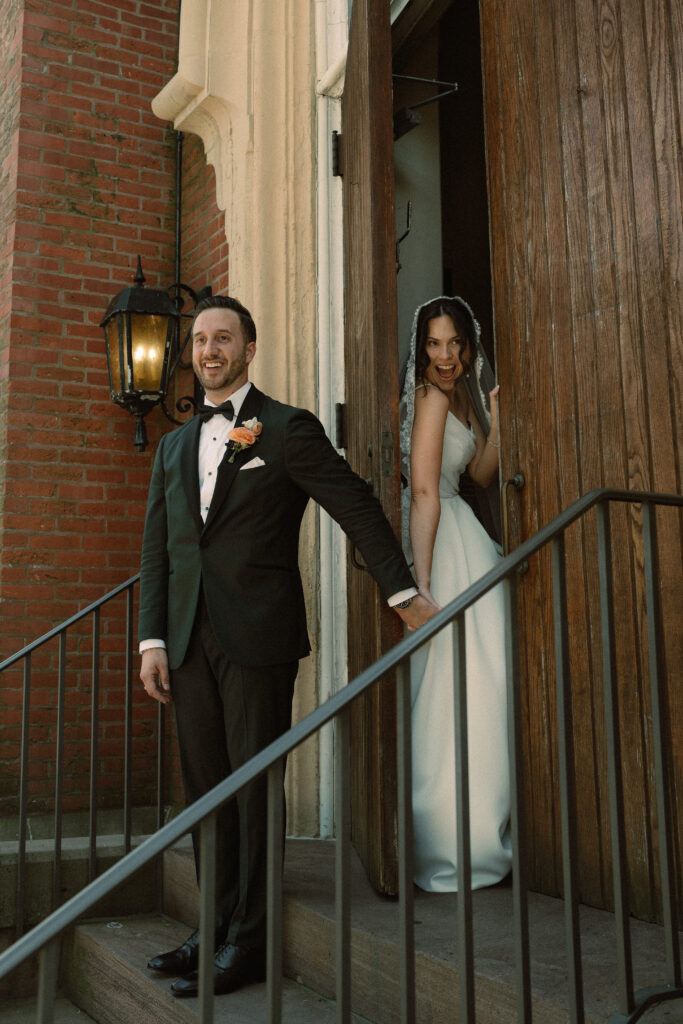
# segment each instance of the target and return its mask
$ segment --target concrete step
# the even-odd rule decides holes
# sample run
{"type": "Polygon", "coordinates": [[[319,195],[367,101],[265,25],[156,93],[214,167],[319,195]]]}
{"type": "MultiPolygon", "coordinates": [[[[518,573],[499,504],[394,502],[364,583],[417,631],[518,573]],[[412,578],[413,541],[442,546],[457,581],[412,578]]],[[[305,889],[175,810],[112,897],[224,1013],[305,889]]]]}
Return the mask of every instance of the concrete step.
{"type": "MultiPolygon", "coordinates": [[[[2,1001],[0,1005],[0,1024],[33,1024],[36,1020],[36,1001],[32,999],[2,1001]]],[[[54,1004],[54,1024],[96,1024],[88,1014],[64,997],[58,997],[54,1004]]]]}
{"type": "MultiPolygon", "coordinates": [[[[177,947],[187,936],[187,926],[158,914],[124,918],[118,921],[91,921],[75,927],[69,946],[64,949],[62,975],[64,991],[73,1002],[100,1024],[198,1024],[198,999],[176,999],[170,992],[171,979],[147,970],[145,964],[151,955],[177,947]]],[[[248,986],[226,996],[217,997],[214,1006],[214,1024],[262,1024],[266,1019],[266,984],[262,983],[248,986]]],[[[330,1001],[292,981],[284,981],[282,1021],[291,1024],[335,1024],[335,1006],[330,1001]]]]}
{"type": "MultiPolygon", "coordinates": [[[[40,923],[53,911],[53,839],[40,838],[27,841],[25,873],[25,921],[27,930],[40,923]]],[[[157,910],[156,881],[156,866],[151,864],[140,870],[126,882],[100,901],[92,911],[93,916],[125,915],[157,910]]],[[[16,940],[16,901],[18,861],[16,840],[1,840],[0,845],[0,953],[16,940]]],[[[89,880],[90,843],[87,838],[75,836],[62,839],[61,898],[62,904],[83,889],[89,880]]],[[[33,957],[8,977],[0,980],[0,1006],[8,999],[29,998],[35,994],[35,979],[37,971],[37,958],[33,957]]],[[[96,868],[99,876],[124,855],[123,835],[108,834],[97,837],[96,868]]],[[[133,845],[141,843],[146,836],[134,836],[133,845]]]]}
{"type": "MultiPolygon", "coordinates": [[[[54,837],[55,818],[54,813],[28,813],[26,819],[26,840],[48,839],[54,837]]],[[[61,835],[65,838],[89,836],[90,824],[90,811],[64,812],[61,821],[61,835]]],[[[153,806],[131,807],[131,831],[134,836],[150,834],[157,829],[157,808],[153,806]]],[[[124,829],[124,814],[123,807],[98,810],[96,817],[96,832],[101,835],[122,833],[124,829]]],[[[3,817],[0,821],[0,842],[19,840],[20,822],[18,817],[3,817]]],[[[173,815],[173,807],[166,809],[166,817],[173,815]]]]}
{"type": "MultiPolygon", "coordinates": [[[[53,909],[52,899],[54,846],[53,839],[33,839],[26,843],[25,886],[26,900],[25,911],[27,927],[32,927],[46,917],[53,909]]],[[[120,914],[139,912],[144,909],[153,909],[155,900],[155,865],[145,867],[113,894],[113,898],[106,897],[94,912],[99,915],[110,914],[125,902],[130,909],[117,909],[120,914]]],[[[85,887],[89,880],[90,840],[83,837],[63,838],[61,845],[61,903],[65,902],[85,887]]],[[[16,883],[18,858],[16,842],[0,842],[0,929],[14,929],[16,921],[16,883]]],[[[101,875],[126,854],[122,834],[104,834],[96,838],[96,873],[101,875]]],[[[132,838],[132,847],[142,843],[148,836],[140,835],[132,838]]]]}
{"type": "MultiPolygon", "coordinates": [[[[284,974],[332,1000],[335,993],[334,962],[334,842],[290,839],[286,848],[284,884],[284,974]]],[[[394,1024],[400,1017],[399,909],[397,901],[375,894],[355,854],[352,860],[352,1003],[354,1011],[377,1024],[394,1024]]],[[[415,889],[416,996],[418,1021],[433,1024],[453,1024],[458,1021],[457,894],[431,894],[415,889]]],[[[511,884],[507,882],[473,893],[476,1008],[477,1024],[507,1024],[516,1019],[515,960],[511,884]]],[[[564,902],[534,893],[529,895],[529,918],[533,1014],[534,1024],[564,1024],[569,1022],[564,902]]],[[[587,1024],[604,1024],[618,1009],[614,915],[587,907],[580,908],[587,1024]]],[[[189,839],[165,854],[165,911],[192,929],[198,924],[198,898],[189,839]]],[[[635,989],[663,982],[667,974],[661,927],[631,920],[635,989]]],[[[662,1004],[641,1018],[649,1024],[683,1024],[683,1001],[662,1004]]]]}

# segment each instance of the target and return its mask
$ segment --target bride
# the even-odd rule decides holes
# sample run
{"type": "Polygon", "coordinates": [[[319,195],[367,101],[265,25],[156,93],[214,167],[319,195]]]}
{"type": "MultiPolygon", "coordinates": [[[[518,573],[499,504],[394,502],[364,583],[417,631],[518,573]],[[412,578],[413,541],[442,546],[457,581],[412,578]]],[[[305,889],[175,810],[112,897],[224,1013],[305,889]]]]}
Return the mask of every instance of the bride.
{"type": "MultiPolygon", "coordinates": [[[[410,486],[405,493],[414,570],[420,594],[442,607],[494,566],[499,557],[493,542],[459,493],[459,478],[466,468],[474,482],[484,489],[498,479],[498,391],[480,341],[480,328],[468,304],[459,298],[437,297],[416,310],[402,400],[402,449],[409,456],[410,486]]],[[[502,592],[496,587],[465,613],[472,888],[498,883],[511,869],[511,853],[508,824],[510,799],[509,788],[502,592]]],[[[453,648],[451,630],[448,626],[411,658],[413,785],[415,883],[424,890],[440,892],[459,890],[456,842],[453,648]]]]}

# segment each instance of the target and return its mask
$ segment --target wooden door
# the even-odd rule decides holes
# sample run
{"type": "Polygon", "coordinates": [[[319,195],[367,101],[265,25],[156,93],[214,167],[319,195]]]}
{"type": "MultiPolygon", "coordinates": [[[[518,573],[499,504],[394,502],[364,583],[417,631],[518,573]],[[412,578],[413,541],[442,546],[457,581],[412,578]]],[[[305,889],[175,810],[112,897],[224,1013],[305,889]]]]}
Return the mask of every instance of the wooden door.
{"type": "MultiPolygon", "coordinates": [[[[529,537],[580,495],[602,486],[675,492],[680,488],[681,411],[674,382],[683,364],[679,276],[683,239],[680,215],[681,156],[676,131],[683,39],[673,0],[623,0],[619,5],[591,0],[480,0],[497,359],[501,396],[503,478],[523,469],[528,485],[508,497],[514,543],[529,537]]],[[[642,571],[642,520],[638,506],[616,508],[612,516],[617,668],[632,909],[638,918],[659,916],[647,640],[642,571]]],[[[611,906],[611,869],[595,515],[567,532],[571,686],[575,749],[581,898],[595,906],[611,906]]],[[[532,559],[529,574],[520,582],[522,692],[525,711],[524,788],[532,838],[529,869],[533,888],[553,895],[562,889],[558,788],[556,709],[550,554],[532,559]]],[[[659,512],[660,576],[669,737],[673,754],[668,796],[678,817],[676,841],[679,871],[683,837],[682,793],[683,689],[680,685],[681,532],[676,510],[659,512]]]]}
{"type": "MultiPolygon", "coordinates": [[[[400,523],[396,279],[394,238],[393,155],[390,4],[373,0],[353,0],[342,115],[342,152],[345,248],[345,348],[347,419],[347,457],[352,467],[371,484],[398,536],[400,523]]],[[[393,676],[379,682],[364,700],[355,703],[352,719],[352,838],[373,884],[379,891],[393,893],[397,887],[395,697],[393,676]]],[[[402,628],[398,617],[388,609],[369,573],[356,566],[354,552],[348,554],[349,678],[353,678],[402,638],[402,628]]]]}

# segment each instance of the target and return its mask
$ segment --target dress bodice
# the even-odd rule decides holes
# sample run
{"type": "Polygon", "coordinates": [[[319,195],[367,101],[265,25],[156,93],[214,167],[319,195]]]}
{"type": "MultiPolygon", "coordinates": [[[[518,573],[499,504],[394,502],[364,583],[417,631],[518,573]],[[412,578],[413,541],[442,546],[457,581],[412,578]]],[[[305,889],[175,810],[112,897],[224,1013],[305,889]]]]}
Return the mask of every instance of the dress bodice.
{"type": "Polygon", "coordinates": [[[458,494],[460,477],[476,452],[476,444],[474,432],[449,411],[447,415],[444,434],[443,449],[439,487],[439,494],[441,498],[448,498],[458,494]]]}

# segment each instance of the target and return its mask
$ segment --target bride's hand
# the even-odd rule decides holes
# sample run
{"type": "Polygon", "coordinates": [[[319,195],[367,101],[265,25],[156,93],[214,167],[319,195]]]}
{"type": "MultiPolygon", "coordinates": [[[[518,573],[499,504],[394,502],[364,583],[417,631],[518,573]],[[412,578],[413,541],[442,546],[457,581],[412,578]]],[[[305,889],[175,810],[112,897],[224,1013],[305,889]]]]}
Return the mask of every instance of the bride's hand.
{"type": "Polygon", "coordinates": [[[418,584],[417,588],[419,594],[427,600],[436,610],[440,610],[441,606],[437,603],[431,594],[429,588],[422,585],[418,584]]]}
{"type": "Polygon", "coordinates": [[[411,632],[418,628],[422,625],[437,612],[438,606],[432,601],[426,599],[422,593],[418,593],[413,599],[407,608],[403,609],[396,607],[394,609],[411,632]]]}
{"type": "Polygon", "coordinates": [[[500,386],[496,385],[489,393],[491,418],[492,425],[498,421],[499,403],[499,394],[500,386]]]}

